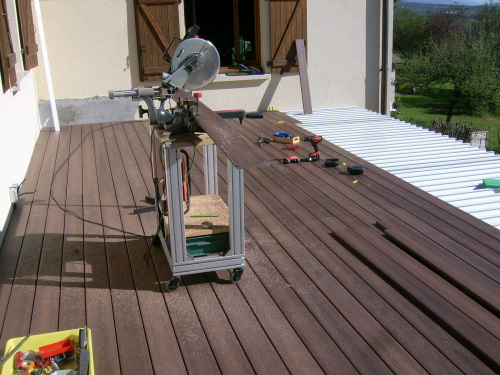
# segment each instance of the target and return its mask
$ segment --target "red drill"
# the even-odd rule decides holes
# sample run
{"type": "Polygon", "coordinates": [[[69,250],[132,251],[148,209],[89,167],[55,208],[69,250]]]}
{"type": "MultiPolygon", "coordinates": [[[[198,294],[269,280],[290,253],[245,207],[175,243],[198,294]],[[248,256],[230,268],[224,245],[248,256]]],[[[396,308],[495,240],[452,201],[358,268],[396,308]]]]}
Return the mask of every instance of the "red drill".
{"type": "Polygon", "coordinates": [[[287,157],[282,160],[281,163],[283,164],[298,163],[302,160],[295,156],[290,156],[292,157],[287,157]]]}
{"type": "MultiPolygon", "coordinates": [[[[288,157],[284,158],[280,163],[287,164],[305,162],[314,162],[320,160],[320,154],[318,145],[322,140],[322,136],[308,136],[301,139],[306,142],[310,142],[314,149],[314,152],[310,154],[308,158],[301,159],[296,156],[288,157]]],[[[291,149],[298,146],[292,146],[286,149],[291,149]]]]}
{"type": "Polygon", "coordinates": [[[315,152],[310,154],[310,157],[313,157],[319,159],[319,148],[318,144],[323,140],[322,136],[318,136],[317,135],[313,136],[303,137],[302,140],[306,142],[310,142],[313,147],[315,152]]]}

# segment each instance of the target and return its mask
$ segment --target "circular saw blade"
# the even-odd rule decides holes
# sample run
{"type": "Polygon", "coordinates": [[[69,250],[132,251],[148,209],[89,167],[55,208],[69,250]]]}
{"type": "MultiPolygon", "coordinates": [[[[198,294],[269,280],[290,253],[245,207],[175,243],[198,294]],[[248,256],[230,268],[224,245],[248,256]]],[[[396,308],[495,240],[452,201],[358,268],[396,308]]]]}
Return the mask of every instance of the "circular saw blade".
{"type": "Polygon", "coordinates": [[[191,38],[183,41],[175,50],[171,60],[172,70],[174,71],[194,56],[196,57],[194,64],[192,64],[192,70],[190,71],[184,87],[190,89],[197,89],[205,86],[214,80],[219,71],[220,65],[220,58],[217,50],[211,42],[200,38],[191,38]]]}

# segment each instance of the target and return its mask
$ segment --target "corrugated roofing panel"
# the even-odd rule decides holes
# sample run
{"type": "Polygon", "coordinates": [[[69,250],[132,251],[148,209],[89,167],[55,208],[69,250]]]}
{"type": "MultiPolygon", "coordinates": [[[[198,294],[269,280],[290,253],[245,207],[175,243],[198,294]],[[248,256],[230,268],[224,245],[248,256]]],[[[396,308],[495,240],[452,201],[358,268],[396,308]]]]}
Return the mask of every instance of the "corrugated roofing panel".
{"type": "Polygon", "coordinates": [[[357,107],[316,108],[311,115],[304,115],[302,110],[285,111],[286,114],[301,122],[300,126],[309,131],[322,136],[327,140],[364,159],[441,199],[500,229],[500,189],[484,189],[482,183],[485,178],[500,179],[500,156],[486,151],[438,133],[357,107]]]}

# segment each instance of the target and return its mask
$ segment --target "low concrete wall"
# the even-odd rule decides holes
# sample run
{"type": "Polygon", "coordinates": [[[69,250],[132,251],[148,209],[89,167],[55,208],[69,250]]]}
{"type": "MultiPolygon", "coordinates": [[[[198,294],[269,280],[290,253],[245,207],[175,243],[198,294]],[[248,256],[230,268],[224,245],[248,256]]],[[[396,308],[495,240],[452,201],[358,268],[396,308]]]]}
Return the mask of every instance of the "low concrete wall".
{"type": "MultiPolygon", "coordinates": [[[[56,100],[56,104],[60,125],[79,125],[93,123],[99,123],[119,121],[130,121],[136,119],[136,114],[139,102],[124,98],[111,99],[104,97],[96,97],[87,99],[62,99],[56,100]]],[[[54,127],[49,101],[39,100],[39,105],[40,122],[43,127],[54,127]]]]}
{"type": "Polygon", "coordinates": [[[471,146],[477,147],[480,149],[486,149],[488,141],[488,131],[477,131],[473,132],[471,142],[470,141],[471,146]]]}

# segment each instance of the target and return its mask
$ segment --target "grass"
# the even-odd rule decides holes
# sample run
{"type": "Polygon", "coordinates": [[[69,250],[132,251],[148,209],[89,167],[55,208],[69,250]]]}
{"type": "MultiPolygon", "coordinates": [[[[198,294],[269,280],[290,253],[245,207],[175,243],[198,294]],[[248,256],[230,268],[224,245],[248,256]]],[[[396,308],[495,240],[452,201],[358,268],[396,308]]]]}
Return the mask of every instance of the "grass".
{"type": "MultiPolygon", "coordinates": [[[[451,86],[446,86],[428,89],[417,93],[417,95],[402,95],[398,96],[401,104],[397,112],[393,112],[393,117],[411,123],[422,126],[427,127],[431,119],[446,118],[452,92],[451,86]]],[[[470,126],[479,130],[484,130],[488,131],[488,140],[487,149],[500,153],[500,117],[495,115],[473,116],[468,113],[463,105],[458,104],[452,119],[453,123],[462,123],[466,122],[470,126]]]]}

